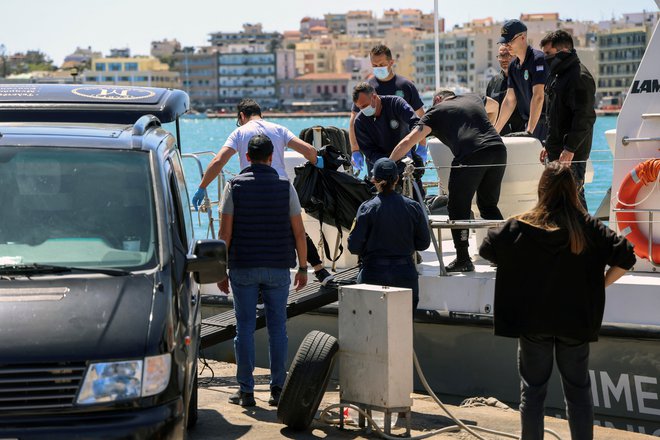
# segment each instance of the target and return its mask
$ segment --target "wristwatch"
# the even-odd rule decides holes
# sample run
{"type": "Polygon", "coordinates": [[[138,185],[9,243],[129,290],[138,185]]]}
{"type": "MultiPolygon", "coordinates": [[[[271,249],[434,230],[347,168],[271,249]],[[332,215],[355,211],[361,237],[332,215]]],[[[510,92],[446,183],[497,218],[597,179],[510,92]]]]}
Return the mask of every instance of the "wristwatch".
{"type": "Polygon", "coordinates": [[[307,266],[299,266],[298,271],[298,273],[303,273],[307,274],[308,268],[307,266]]]}

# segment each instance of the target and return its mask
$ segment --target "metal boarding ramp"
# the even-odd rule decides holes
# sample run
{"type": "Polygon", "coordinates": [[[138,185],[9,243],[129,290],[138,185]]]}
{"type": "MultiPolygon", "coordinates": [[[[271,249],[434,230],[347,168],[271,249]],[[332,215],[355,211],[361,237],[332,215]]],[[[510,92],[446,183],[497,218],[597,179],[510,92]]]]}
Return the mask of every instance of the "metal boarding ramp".
{"type": "MultiPolygon", "coordinates": [[[[354,284],[358,273],[358,266],[337,273],[333,281],[325,286],[316,281],[309,284],[298,292],[291,288],[287,303],[287,319],[291,318],[314,310],[337,301],[339,285],[354,284]]],[[[201,349],[232,339],[236,334],[236,318],[233,309],[209,317],[202,320],[201,335],[201,349]]],[[[257,310],[256,329],[264,328],[266,325],[265,310],[257,310]]]]}

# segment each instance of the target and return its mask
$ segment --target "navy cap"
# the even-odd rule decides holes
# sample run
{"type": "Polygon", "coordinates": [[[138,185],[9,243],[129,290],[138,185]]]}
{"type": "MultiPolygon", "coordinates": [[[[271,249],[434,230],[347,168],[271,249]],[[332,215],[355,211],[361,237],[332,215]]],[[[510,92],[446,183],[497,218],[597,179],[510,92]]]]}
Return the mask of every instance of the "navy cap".
{"type": "Polygon", "coordinates": [[[512,19],[505,22],[501,29],[501,37],[498,42],[501,43],[509,43],[516,35],[527,31],[527,28],[525,24],[519,20],[515,19],[512,19]]]}
{"type": "Polygon", "coordinates": [[[397,166],[395,162],[388,158],[379,158],[375,163],[373,167],[373,177],[378,180],[384,180],[392,182],[398,177],[398,171],[397,166]]]}
{"type": "Polygon", "coordinates": [[[270,138],[264,135],[260,134],[254,136],[249,140],[247,150],[248,155],[255,159],[267,158],[269,156],[273,153],[274,147],[270,138]]]}

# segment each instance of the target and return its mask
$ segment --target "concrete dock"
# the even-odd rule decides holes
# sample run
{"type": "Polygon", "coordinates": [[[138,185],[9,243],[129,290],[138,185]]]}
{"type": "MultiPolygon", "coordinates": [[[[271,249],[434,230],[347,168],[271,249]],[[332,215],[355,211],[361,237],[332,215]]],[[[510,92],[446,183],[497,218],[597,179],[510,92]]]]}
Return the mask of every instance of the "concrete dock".
{"type": "MultiPolygon", "coordinates": [[[[190,431],[190,440],[231,439],[273,439],[277,438],[314,439],[333,438],[342,439],[370,439],[381,438],[375,433],[368,433],[354,425],[346,425],[344,430],[321,423],[317,418],[306,432],[292,431],[277,421],[277,408],[268,406],[269,390],[267,369],[257,368],[255,375],[256,386],[255,391],[256,407],[245,408],[227,403],[227,398],[239,388],[235,380],[235,364],[208,361],[207,367],[199,363],[199,420],[197,426],[190,431]]],[[[461,407],[447,404],[450,411],[467,425],[478,426],[519,435],[519,414],[516,410],[489,406],[461,407]]],[[[415,393],[412,411],[412,436],[421,435],[454,424],[429,396],[415,393]]],[[[648,440],[658,438],[653,436],[596,426],[593,437],[598,440],[648,440]]],[[[554,431],[564,440],[570,439],[567,421],[546,416],[545,427],[554,431]]],[[[339,402],[338,383],[332,380],[319,408],[339,402]]],[[[433,438],[466,439],[475,438],[466,432],[436,434],[433,438]]],[[[404,424],[399,423],[392,430],[393,435],[405,434],[404,424]]],[[[491,439],[507,438],[497,435],[481,434],[484,438],[491,439]]],[[[546,433],[546,439],[555,438],[546,433]]]]}

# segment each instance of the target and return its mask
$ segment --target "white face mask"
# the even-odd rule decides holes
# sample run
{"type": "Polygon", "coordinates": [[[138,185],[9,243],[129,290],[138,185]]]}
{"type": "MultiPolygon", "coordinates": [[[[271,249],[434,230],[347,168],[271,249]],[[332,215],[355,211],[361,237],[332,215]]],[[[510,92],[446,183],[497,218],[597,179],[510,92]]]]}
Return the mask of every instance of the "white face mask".
{"type": "Polygon", "coordinates": [[[361,111],[366,117],[370,117],[374,116],[376,112],[376,108],[370,105],[370,106],[367,107],[361,110],[361,111]]]}
{"type": "Polygon", "coordinates": [[[381,80],[387,78],[389,75],[389,71],[388,67],[373,67],[373,72],[376,78],[381,80]]]}

